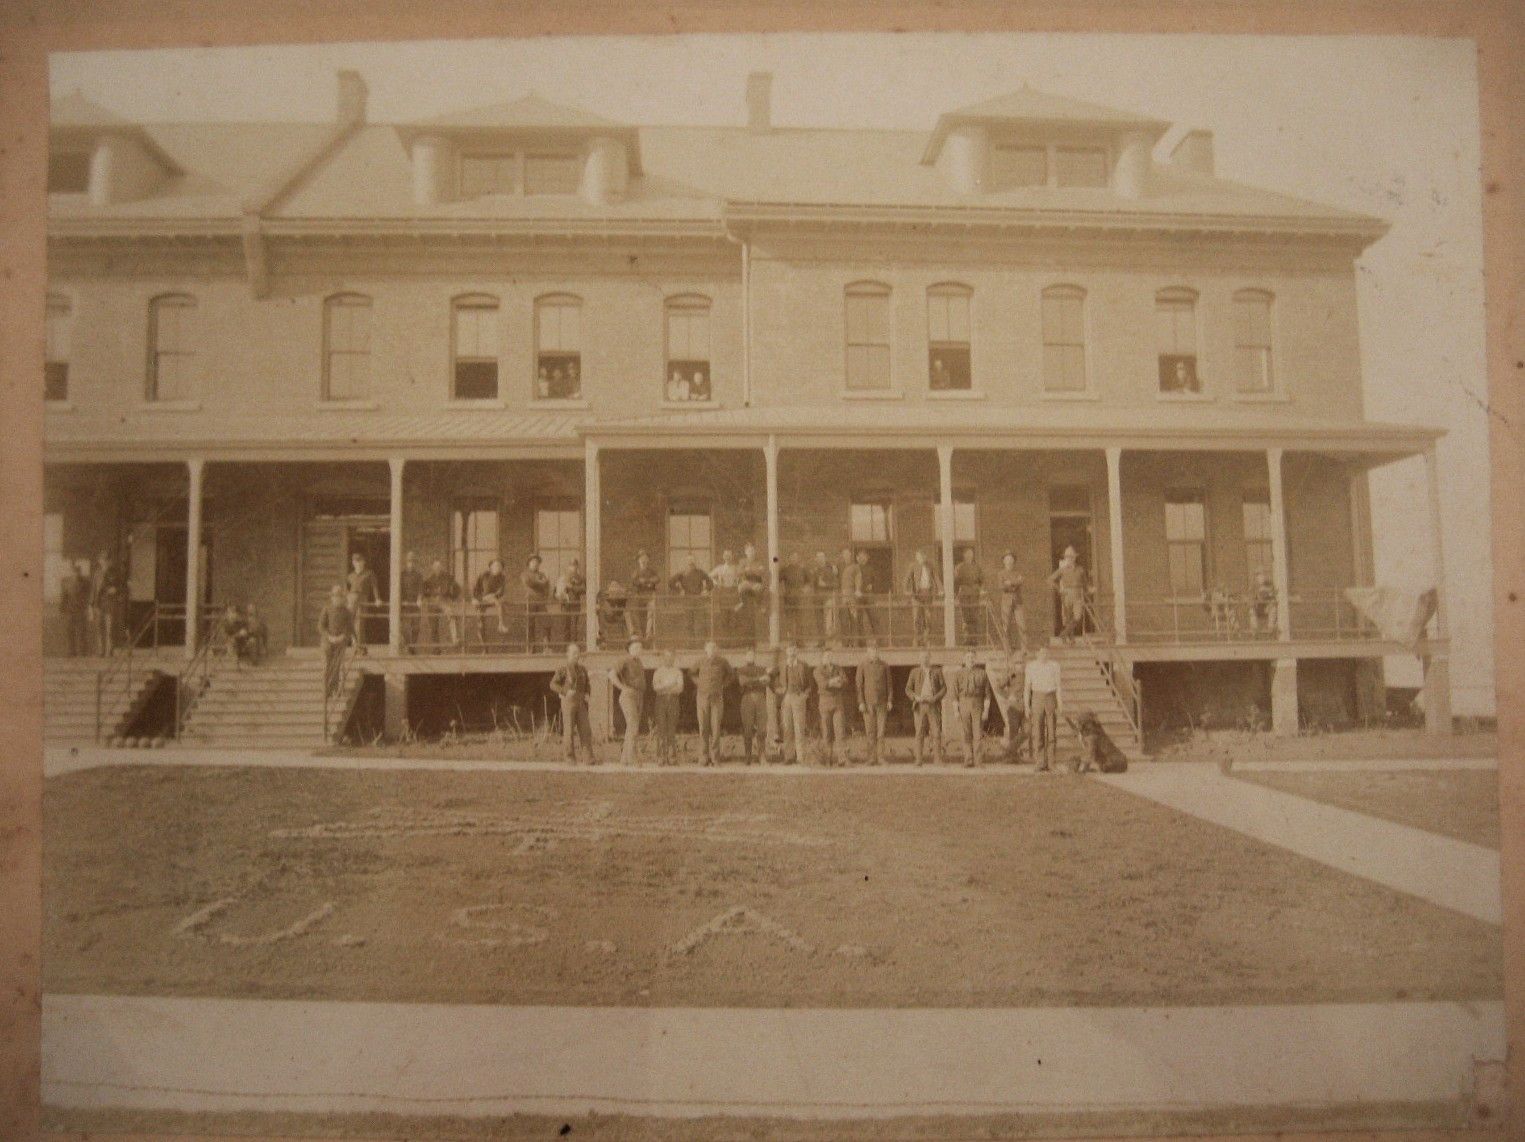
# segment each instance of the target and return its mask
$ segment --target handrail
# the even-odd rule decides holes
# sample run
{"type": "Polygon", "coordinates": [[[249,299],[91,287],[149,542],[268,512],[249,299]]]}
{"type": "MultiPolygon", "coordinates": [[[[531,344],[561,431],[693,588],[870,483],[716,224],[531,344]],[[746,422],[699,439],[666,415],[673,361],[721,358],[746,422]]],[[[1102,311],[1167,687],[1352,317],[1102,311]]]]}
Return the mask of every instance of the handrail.
{"type": "MultiPolygon", "coordinates": [[[[325,744],[331,744],[333,736],[333,727],[331,723],[331,708],[336,705],[334,699],[343,697],[347,687],[350,669],[357,652],[357,643],[353,640],[344,648],[340,655],[338,685],[333,692],[327,685],[326,670],[324,679],[323,716],[323,737],[325,744]]],[[[342,728],[345,714],[351,704],[346,700],[340,707],[340,724],[342,728]]]]}
{"type": "Polygon", "coordinates": [[[211,652],[215,641],[210,637],[203,637],[198,640],[197,650],[177,677],[174,736],[178,739],[181,735],[195,699],[199,697],[209,678],[211,665],[211,652]],[[194,683],[195,693],[191,694],[191,687],[194,683]]]}
{"type": "Polygon", "coordinates": [[[1079,637],[1095,658],[1109,687],[1119,702],[1138,741],[1142,743],[1142,697],[1140,685],[1133,676],[1131,665],[1120,655],[1114,638],[1109,637],[1099,642],[1090,632],[1104,630],[1093,602],[1088,596],[1083,603],[1084,622],[1080,624],[1079,637]]]}
{"type": "Polygon", "coordinates": [[[157,649],[158,602],[154,602],[140,625],[126,639],[125,654],[119,658],[110,654],[112,648],[107,648],[109,657],[107,666],[96,673],[95,716],[95,741],[99,742],[102,738],[106,690],[118,673],[124,674],[123,683],[124,693],[130,693],[134,674],[134,650],[151,628],[155,633],[154,645],[157,649]]]}

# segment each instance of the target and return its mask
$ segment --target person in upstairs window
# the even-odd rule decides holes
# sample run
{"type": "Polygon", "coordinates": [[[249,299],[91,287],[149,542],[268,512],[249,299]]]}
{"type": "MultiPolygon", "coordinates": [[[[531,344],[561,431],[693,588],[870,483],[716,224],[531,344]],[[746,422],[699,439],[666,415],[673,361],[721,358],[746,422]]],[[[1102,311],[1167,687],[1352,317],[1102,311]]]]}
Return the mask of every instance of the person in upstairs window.
{"type": "Polygon", "coordinates": [[[564,391],[564,399],[577,399],[581,396],[580,368],[577,359],[572,359],[567,363],[564,391]]]}
{"type": "Polygon", "coordinates": [[[695,370],[689,385],[688,399],[692,401],[708,401],[711,395],[709,374],[705,371],[695,370]]]}
{"type": "Polygon", "coordinates": [[[679,369],[674,368],[667,382],[665,393],[665,399],[672,403],[682,403],[690,400],[690,384],[679,369]]]}
{"type": "Polygon", "coordinates": [[[537,399],[550,399],[552,395],[550,374],[546,366],[540,365],[537,371],[535,394],[537,399]]]}
{"type": "Polygon", "coordinates": [[[953,379],[943,359],[939,356],[934,356],[931,363],[930,380],[929,384],[932,391],[945,391],[953,388],[953,379]]]}

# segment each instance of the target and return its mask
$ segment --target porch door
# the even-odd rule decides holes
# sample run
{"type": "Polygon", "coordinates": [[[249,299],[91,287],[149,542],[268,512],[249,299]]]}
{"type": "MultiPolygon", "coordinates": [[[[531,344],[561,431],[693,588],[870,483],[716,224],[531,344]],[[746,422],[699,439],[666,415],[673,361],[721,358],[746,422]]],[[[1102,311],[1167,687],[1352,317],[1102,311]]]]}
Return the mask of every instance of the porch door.
{"type": "MultiPolygon", "coordinates": [[[[309,521],[303,527],[301,561],[302,602],[297,645],[317,646],[317,625],[332,586],[345,584],[352,553],[364,554],[368,566],[376,576],[379,592],[384,600],[387,595],[389,576],[390,538],[388,524],[373,517],[328,517],[309,521]]],[[[387,620],[385,616],[372,616],[360,633],[367,644],[384,644],[387,640],[387,620]]]]}
{"type": "MultiPolygon", "coordinates": [[[[1093,547],[1093,527],[1090,488],[1080,485],[1056,485],[1049,489],[1051,558],[1049,572],[1057,567],[1066,547],[1075,547],[1080,564],[1090,573],[1093,584],[1096,578],[1093,547]]],[[[1062,629],[1062,610],[1056,591],[1052,593],[1052,633],[1057,635],[1062,629]]]]}

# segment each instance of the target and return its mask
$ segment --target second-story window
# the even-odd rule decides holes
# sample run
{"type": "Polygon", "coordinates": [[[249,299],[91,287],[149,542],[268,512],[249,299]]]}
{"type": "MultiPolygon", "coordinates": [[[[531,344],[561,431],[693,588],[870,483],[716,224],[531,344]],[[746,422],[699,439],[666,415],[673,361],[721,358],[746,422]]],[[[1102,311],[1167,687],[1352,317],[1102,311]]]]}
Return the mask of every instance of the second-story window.
{"type": "Polygon", "coordinates": [[[369,395],[371,370],[370,331],[371,302],[369,298],[353,294],[343,294],[328,298],[324,304],[324,352],[323,399],[334,401],[363,399],[369,395]]]}
{"type": "Polygon", "coordinates": [[[847,287],[845,293],[846,355],[846,388],[856,391],[889,390],[891,383],[890,350],[890,289],[878,283],[855,283],[847,287]]]}
{"type": "Polygon", "coordinates": [[[955,283],[932,286],[928,292],[929,386],[932,391],[954,391],[971,389],[971,311],[972,289],[955,283]]]}
{"type": "Polygon", "coordinates": [[[664,397],[670,402],[705,401],[712,400],[710,348],[710,300],[702,296],[690,295],[668,299],[665,308],[666,330],[666,374],[664,397]]]}
{"type": "Polygon", "coordinates": [[[1235,381],[1237,392],[1249,394],[1266,394],[1274,391],[1274,382],[1271,321],[1272,295],[1265,291],[1249,289],[1238,291],[1233,298],[1235,340],[1235,381]]]}
{"type": "Polygon", "coordinates": [[[499,394],[499,342],[498,338],[499,308],[496,298],[483,295],[472,295],[455,299],[452,303],[452,398],[459,400],[495,400],[499,394]]]}
{"type": "Polygon", "coordinates": [[[194,337],[195,300],[187,295],[166,295],[154,299],[150,304],[149,355],[149,372],[146,396],[150,402],[169,402],[191,400],[195,393],[196,347],[194,337]]]}
{"type": "Polygon", "coordinates": [[[69,389],[70,346],[72,319],[72,305],[68,297],[49,293],[46,302],[45,400],[52,402],[68,401],[69,389]]]}
{"type": "Polygon", "coordinates": [[[538,299],[535,309],[536,361],[535,398],[545,400],[579,399],[582,395],[581,336],[581,300],[569,295],[554,295],[538,299]]]}
{"type": "Polygon", "coordinates": [[[1086,351],[1084,329],[1084,291],[1075,286],[1054,286],[1044,290],[1041,298],[1043,351],[1042,362],[1043,385],[1047,393],[1084,393],[1087,389],[1086,351]]]}
{"type": "Polygon", "coordinates": [[[1168,288],[1156,294],[1156,316],[1159,392],[1169,394],[1193,394],[1202,392],[1197,365],[1197,351],[1196,292],[1183,288],[1168,288]]]}

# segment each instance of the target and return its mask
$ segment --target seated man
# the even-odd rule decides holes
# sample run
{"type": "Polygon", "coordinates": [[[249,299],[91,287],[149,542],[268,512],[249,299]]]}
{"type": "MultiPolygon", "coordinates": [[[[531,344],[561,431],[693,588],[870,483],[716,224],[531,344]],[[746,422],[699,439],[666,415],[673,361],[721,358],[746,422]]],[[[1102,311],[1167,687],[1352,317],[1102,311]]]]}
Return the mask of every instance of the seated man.
{"type": "Polygon", "coordinates": [[[246,607],[244,622],[246,637],[245,646],[248,660],[258,665],[268,654],[269,641],[268,636],[268,626],[258,613],[255,604],[251,602],[246,607]]]}
{"type": "Polygon", "coordinates": [[[248,632],[243,618],[236,606],[230,603],[225,609],[217,628],[220,649],[231,656],[237,664],[247,659],[248,632]]]}

